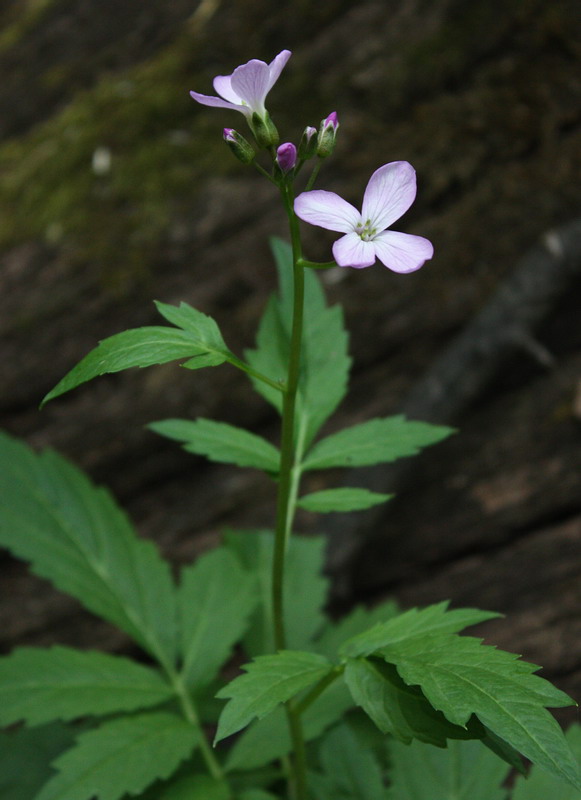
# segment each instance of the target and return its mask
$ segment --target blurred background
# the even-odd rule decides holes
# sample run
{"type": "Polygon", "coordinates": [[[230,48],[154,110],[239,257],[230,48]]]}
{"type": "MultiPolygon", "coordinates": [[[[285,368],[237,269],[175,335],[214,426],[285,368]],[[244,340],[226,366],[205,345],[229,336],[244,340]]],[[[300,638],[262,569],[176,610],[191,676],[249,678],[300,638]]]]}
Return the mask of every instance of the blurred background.
{"type": "MultiPolygon", "coordinates": [[[[227,367],[191,373],[172,365],[104,377],[38,410],[40,399],[97,341],[126,328],[159,322],[151,300],[186,301],[218,319],[228,345],[239,354],[253,343],[257,319],[276,282],[267,237],[286,236],[284,216],[269,182],[236,161],[221,140],[224,125],[245,129],[242,115],[195,105],[188,90],[212,94],[211,79],[254,57],[269,61],[285,47],[294,53],[267,102],[283,139],[297,142],[303,129],[337,110],[341,125],[335,154],[323,168],[317,185],[358,203],[371,172],[388,161],[409,160],[418,171],[418,200],[396,228],[431,238],[436,258],[412,276],[398,276],[378,265],[365,271],[335,270],[322,275],[329,299],[344,304],[354,360],[352,391],[326,430],[394,412],[455,426],[460,433],[396,470],[361,469],[351,483],[399,493],[381,512],[333,517],[302,514],[296,527],[328,535],[333,612],[393,595],[405,606],[442,600],[504,612],[509,618],[486,625],[485,636],[545,667],[545,675],[581,700],[581,7],[578,0],[357,0],[278,0],[0,0],[0,236],[1,426],[36,447],[53,446],[110,488],[138,526],[177,566],[217,543],[224,527],[272,526],[272,487],[267,477],[195,458],[143,428],[160,418],[205,416],[245,426],[275,441],[278,421],[263,401],[253,395],[243,375],[227,367]]],[[[4,555],[0,599],[0,645],[63,643],[123,650],[127,641],[4,555]]],[[[327,261],[333,236],[304,226],[307,257],[327,261]]],[[[317,489],[338,484],[340,475],[318,477],[317,489]]]]}

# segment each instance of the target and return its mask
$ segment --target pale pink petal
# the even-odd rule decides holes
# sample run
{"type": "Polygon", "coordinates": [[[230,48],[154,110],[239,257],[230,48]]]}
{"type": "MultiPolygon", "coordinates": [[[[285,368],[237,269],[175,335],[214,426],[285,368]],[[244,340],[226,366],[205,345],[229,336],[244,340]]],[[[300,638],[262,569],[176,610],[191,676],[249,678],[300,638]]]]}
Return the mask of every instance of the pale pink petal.
{"type": "Polygon", "coordinates": [[[247,63],[236,68],[232,74],[231,79],[231,88],[242,101],[248,105],[252,112],[263,114],[265,110],[264,103],[269,87],[270,72],[268,66],[262,61],[254,59],[247,63]]]}
{"type": "Polygon", "coordinates": [[[199,103],[206,106],[232,109],[243,112],[248,115],[249,111],[246,107],[212,96],[207,96],[190,90],[191,97],[199,103]]]}
{"type": "Polygon", "coordinates": [[[399,273],[407,273],[417,270],[428,260],[432,258],[434,252],[432,243],[424,237],[393,231],[386,231],[374,238],[373,243],[378,258],[388,268],[399,273]]]}
{"type": "Polygon", "coordinates": [[[231,83],[231,75],[225,76],[220,75],[215,77],[213,81],[213,86],[218,95],[230,102],[239,105],[242,103],[241,99],[232,88],[231,83]]]}
{"type": "Polygon", "coordinates": [[[315,190],[300,194],[294,201],[294,209],[297,216],[306,222],[329,230],[346,233],[352,232],[361,221],[361,215],[357,209],[334,192],[322,190],[315,190]]]}
{"type": "Polygon", "coordinates": [[[365,192],[362,209],[363,222],[371,221],[371,227],[381,232],[402,216],[410,207],[416,197],[416,176],[414,168],[408,162],[400,161],[386,164],[374,172],[369,181],[365,192]]]}
{"type": "Polygon", "coordinates": [[[342,267],[364,268],[375,264],[376,256],[374,242],[368,241],[363,241],[357,233],[353,232],[342,237],[335,242],[332,249],[334,258],[337,264],[342,267]]]}
{"type": "Polygon", "coordinates": [[[287,50],[282,50],[273,60],[268,66],[270,75],[268,83],[267,92],[269,91],[278,79],[283,69],[291,55],[291,51],[287,50]]]}

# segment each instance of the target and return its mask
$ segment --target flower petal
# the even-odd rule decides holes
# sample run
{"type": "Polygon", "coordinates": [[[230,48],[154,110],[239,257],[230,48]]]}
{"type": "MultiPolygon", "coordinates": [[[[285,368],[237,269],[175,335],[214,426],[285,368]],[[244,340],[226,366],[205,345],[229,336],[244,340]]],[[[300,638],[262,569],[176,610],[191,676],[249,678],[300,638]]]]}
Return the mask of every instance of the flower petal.
{"type": "Polygon", "coordinates": [[[239,105],[243,102],[241,99],[232,88],[231,83],[232,75],[224,76],[220,75],[215,77],[213,81],[213,86],[218,95],[230,102],[239,105]]]}
{"type": "Polygon", "coordinates": [[[432,258],[434,250],[431,242],[424,237],[393,231],[385,231],[374,238],[373,242],[377,256],[386,267],[398,273],[407,273],[417,270],[428,260],[432,258]]]}
{"type": "Polygon", "coordinates": [[[334,243],[332,250],[334,258],[338,265],[342,267],[364,268],[373,265],[376,260],[376,253],[373,241],[363,241],[357,233],[353,232],[342,237],[334,243]]]}
{"type": "Polygon", "coordinates": [[[217,97],[204,95],[190,90],[191,97],[199,103],[203,105],[237,110],[249,115],[249,110],[247,107],[227,101],[217,97]]]}
{"type": "Polygon", "coordinates": [[[283,69],[292,53],[288,50],[282,50],[273,60],[268,66],[270,75],[268,83],[267,92],[269,91],[278,79],[283,69]]]}
{"type": "Polygon", "coordinates": [[[246,103],[252,111],[261,114],[265,112],[264,102],[269,88],[270,71],[268,66],[263,61],[252,59],[252,60],[236,68],[232,74],[231,79],[231,89],[238,95],[242,102],[246,103]]]}
{"type": "Polygon", "coordinates": [[[322,190],[315,190],[301,193],[294,201],[294,209],[297,216],[306,222],[329,230],[346,233],[352,232],[361,220],[361,215],[357,209],[334,192],[322,190]]]}
{"type": "Polygon", "coordinates": [[[363,221],[371,220],[371,227],[381,231],[388,227],[405,213],[414,201],[416,194],[416,176],[414,168],[406,161],[387,163],[374,172],[369,181],[365,192],[362,209],[363,221]]]}

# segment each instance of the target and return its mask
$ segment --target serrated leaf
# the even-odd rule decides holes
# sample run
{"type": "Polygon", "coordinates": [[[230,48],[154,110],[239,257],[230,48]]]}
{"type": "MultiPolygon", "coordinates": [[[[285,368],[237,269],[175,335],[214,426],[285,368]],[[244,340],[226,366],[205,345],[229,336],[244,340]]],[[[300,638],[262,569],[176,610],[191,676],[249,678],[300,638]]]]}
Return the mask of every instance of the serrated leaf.
{"type": "MultiPolygon", "coordinates": [[[[308,445],[324,421],[332,414],[345,394],[351,361],[347,353],[348,338],[343,323],[342,310],[338,307],[328,308],[317,276],[307,268],[305,272],[304,316],[299,391],[297,402],[297,429],[301,430],[304,444],[308,445]]],[[[276,380],[285,380],[288,367],[288,358],[292,319],[293,277],[292,251],[289,245],[279,239],[273,239],[271,243],[279,275],[280,293],[270,299],[259,326],[256,349],[247,351],[245,356],[252,367],[276,380]]],[[[282,406],[281,394],[258,381],[253,381],[256,390],[280,411],[282,406]]]]}
{"type": "MultiPolygon", "coordinates": [[[[312,639],[325,623],[325,616],[322,609],[326,601],[328,581],[322,574],[324,559],[325,538],[321,537],[291,537],[285,563],[284,614],[287,648],[294,650],[313,649],[312,639]]],[[[250,628],[244,639],[245,651],[251,655],[274,651],[272,611],[272,565],[274,534],[270,531],[248,532],[230,534],[226,538],[226,544],[238,558],[243,566],[256,577],[259,595],[259,604],[253,616],[250,628]]]]}
{"type": "Polygon", "coordinates": [[[448,602],[444,601],[421,609],[413,608],[373,627],[347,640],[340,649],[341,655],[350,657],[367,656],[383,647],[412,642],[418,639],[422,640],[427,636],[448,633],[455,633],[465,628],[499,616],[499,614],[472,608],[448,610],[448,602]]]}
{"type": "Polygon", "coordinates": [[[23,727],[11,732],[0,732],[0,797],[4,800],[34,800],[41,788],[54,773],[51,763],[57,756],[72,745],[74,741],[74,733],[73,729],[60,723],[54,723],[30,729],[23,727]]]}
{"type": "Polygon", "coordinates": [[[320,747],[320,759],[323,775],[326,780],[323,794],[316,794],[318,800],[328,800],[332,798],[339,800],[356,800],[385,800],[386,794],[382,779],[381,768],[370,751],[365,748],[346,724],[341,724],[326,734],[320,747]]]}
{"type": "Polygon", "coordinates": [[[435,710],[419,689],[405,685],[393,666],[375,659],[349,659],[346,666],[344,677],[355,702],[364,710],[382,732],[391,734],[396,738],[407,744],[416,739],[440,747],[446,747],[448,739],[460,739],[481,738],[484,733],[483,725],[472,725],[469,729],[450,723],[441,712],[435,710]]]}
{"type": "Polygon", "coordinates": [[[214,461],[235,464],[244,467],[253,467],[271,473],[278,473],[281,456],[278,449],[261,437],[250,432],[228,424],[202,418],[193,421],[181,419],[170,419],[149,424],[149,428],[162,436],[182,442],[185,450],[198,455],[203,455],[214,461]]]}
{"type": "Polygon", "coordinates": [[[175,591],[168,564],[161,559],[153,544],[137,538],[128,520],[107,491],[93,485],[85,475],[50,449],[38,455],[26,446],[4,434],[0,434],[0,543],[18,557],[30,561],[34,573],[51,581],[57,588],[74,596],[92,612],[117,625],[162,663],[172,663],[176,652],[175,591]]]}
{"type": "Polygon", "coordinates": [[[171,785],[156,792],[156,800],[231,800],[231,794],[228,787],[225,783],[206,775],[194,775],[177,779],[171,785]]]}
{"type": "Polygon", "coordinates": [[[97,652],[83,652],[64,647],[53,647],[49,649],[23,648],[6,657],[0,658],[0,725],[8,725],[21,720],[33,725],[58,719],[69,720],[88,715],[103,715],[121,711],[130,711],[162,703],[173,696],[173,690],[156,671],[125,658],[97,652]]]}
{"type": "MultiPolygon", "coordinates": [[[[548,800],[552,798],[556,800],[581,800],[581,791],[555,776],[533,765],[528,778],[520,777],[516,779],[510,800],[548,800]]],[[[581,727],[577,724],[573,724],[565,733],[566,739],[578,763],[581,764],[581,727]]]]}
{"type": "Polygon", "coordinates": [[[281,651],[277,654],[259,656],[252,662],[242,667],[247,673],[236,678],[218,692],[217,697],[229,700],[220,717],[215,743],[242,729],[255,717],[260,718],[264,717],[280,704],[295,696],[299,692],[317,682],[331,671],[332,665],[323,657],[313,653],[292,651],[281,651]]]}
{"type": "Polygon", "coordinates": [[[507,790],[501,787],[509,770],[507,765],[476,741],[450,741],[445,750],[415,741],[410,745],[405,745],[396,740],[388,740],[392,766],[390,772],[391,784],[388,794],[388,800],[447,800],[452,797],[461,800],[507,800],[507,790]]]}
{"type": "Polygon", "coordinates": [[[257,602],[254,580],[241,566],[233,554],[225,548],[220,548],[200,557],[193,565],[182,570],[179,594],[179,606],[181,614],[181,637],[182,673],[186,683],[191,689],[197,689],[210,683],[215,677],[219,669],[230,656],[234,645],[240,641],[247,627],[249,618],[257,602]]]}
{"type": "Polygon", "coordinates": [[[379,504],[384,503],[391,499],[393,495],[374,492],[366,489],[345,487],[340,488],[324,490],[308,494],[300,498],[297,503],[298,506],[308,511],[324,513],[329,512],[346,512],[367,509],[379,504]]]}
{"type": "Polygon", "coordinates": [[[155,300],[156,308],[165,319],[177,327],[191,334],[199,347],[205,351],[226,357],[229,353],[217,324],[213,318],[194,308],[187,303],[181,302],[178,307],[160,302],[155,300]]]}
{"type": "Polygon", "coordinates": [[[35,800],[87,800],[96,796],[101,800],[117,800],[127,793],[138,794],[156,780],[166,778],[173,773],[181,762],[191,754],[198,741],[198,734],[195,728],[178,716],[167,713],[149,713],[115,720],[102,724],[99,728],[83,734],[78,738],[76,746],[57,759],[54,765],[59,771],[44,787],[35,800]]]}
{"type": "MultiPolygon", "coordinates": [[[[283,757],[291,751],[292,743],[288,728],[288,722],[282,707],[278,707],[265,718],[252,722],[235,741],[228,753],[226,768],[229,772],[237,770],[251,770],[283,757]]],[[[336,681],[326,688],[323,692],[306,710],[301,717],[303,724],[303,733],[305,741],[310,741],[319,737],[323,731],[339,720],[348,709],[353,707],[353,701],[343,681],[336,681]]]]}
{"type": "Polygon", "coordinates": [[[457,725],[465,725],[473,714],[492,732],[533,762],[580,788],[581,784],[576,763],[557,723],[544,706],[560,707],[573,704],[569,697],[533,673],[538,667],[519,660],[518,656],[482,644],[479,639],[444,632],[412,637],[400,636],[399,640],[382,647],[378,652],[388,662],[394,664],[403,680],[409,685],[419,686],[433,707],[443,713],[449,721],[457,725]]]}
{"type": "Polygon", "coordinates": [[[304,470],[366,466],[394,461],[400,458],[414,455],[427,446],[437,443],[453,433],[453,429],[428,423],[407,420],[402,414],[387,418],[377,418],[351,427],[329,436],[315,444],[307,454],[302,466],[304,470]]]}
{"type": "Polygon", "coordinates": [[[357,606],[348,614],[337,622],[326,621],[326,625],[316,643],[316,651],[335,661],[341,645],[358,634],[362,633],[376,625],[386,622],[401,613],[395,601],[388,600],[370,609],[363,606],[357,606]]]}

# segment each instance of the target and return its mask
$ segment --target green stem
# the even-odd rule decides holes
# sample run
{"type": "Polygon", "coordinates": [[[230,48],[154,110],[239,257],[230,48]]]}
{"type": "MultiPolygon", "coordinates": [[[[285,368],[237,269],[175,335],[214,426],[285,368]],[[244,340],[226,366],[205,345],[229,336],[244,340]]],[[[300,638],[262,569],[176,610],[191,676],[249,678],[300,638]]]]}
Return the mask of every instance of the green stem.
{"type": "MultiPolygon", "coordinates": [[[[292,527],[300,477],[300,453],[303,444],[297,444],[297,439],[303,440],[304,436],[301,431],[295,436],[295,414],[299,380],[304,304],[304,270],[301,261],[301,246],[298,222],[293,209],[293,194],[290,185],[282,185],[281,192],[290,227],[293,261],[293,311],[287,379],[283,395],[281,446],[281,455],[277,502],[275,539],[272,572],[272,600],[275,649],[280,650],[286,647],[284,620],[284,578],[285,558],[292,527]]],[[[290,702],[285,706],[293,747],[292,789],[295,800],[307,800],[306,767],[305,747],[301,721],[294,704],[290,702]]]]}
{"type": "Polygon", "coordinates": [[[203,730],[192,698],[184,683],[182,677],[173,669],[165,669],[176,693],[185,718],[197,729],[199,736],[199,747],[209,772],[212,777],[218,781],[226,783],[225,774],[209,743],[203,730]]]}
{"type": "Polygon", "coordinates": [[[313,187],[314,184],[322,165],[322,160],[318,159],[313,170],[306,186],[305,191],[310,191],[313,187]]]}
{"type": "Polygon", "coordinates": [[[335,261],[323,262],[315,262],[303,259],[301,259],[300,262],[303,267],[313,269],[329,269],[337,266],[337,263],[335,261]]]}
{"type": "Polygon", "coordinates": [[[295,707],[295,710],[298,715],[302,715],[308,708],[325,690],[331,684],[344,672],[344,666],[337,666],[319,681],[314,686],[295,707]]]}
{"type": "Polygon", "coordinates": [[[227,359],[230,364],[268,385],[280,392],[284,392],[284,386],[282,382],[277,382],[269,378],[260,372],[255,370],[243,361],[232,354],[230,354],[227,359]]]}

